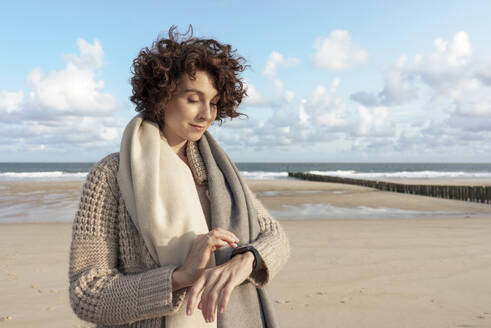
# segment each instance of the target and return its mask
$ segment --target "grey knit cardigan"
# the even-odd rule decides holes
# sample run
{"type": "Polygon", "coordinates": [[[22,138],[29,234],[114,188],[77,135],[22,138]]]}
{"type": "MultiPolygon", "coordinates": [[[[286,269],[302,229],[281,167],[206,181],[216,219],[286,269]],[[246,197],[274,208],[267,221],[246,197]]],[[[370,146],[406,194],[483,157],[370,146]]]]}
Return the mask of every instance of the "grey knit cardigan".
{"type": "MultiPolygon", "coordinates": [[[[162,317],[172,315],[182,306],[187,288],[172,292],[172,273],[178,266],[172,265],[161,267],[154,261],[132,221],[123,201],[116,179],[119,162],[119,153],[112,153],[101,160],[92,167],[83,186],[80,202],[73,223],[69,262],[69,300],[74,313],[82,320],[96,323],[99,328],[116,327],[148,327],[159,328],[165,325],[162,317]]],[[[261,232],[256,240],[250,244],[256,248],[262,259],[262,267],[257,269],[247,278],[248,282],[259,288],[266,288],[273,278],[285,265],[290,255],[290,245],[286,234],[277,220],[273,218],[250,190],[253,199],[261,232]]],[[[197,182],[206,181],[206,171],[197,151],[188,155],[190,168],[197,182]]],[[[209,221],[206,206],[202,206],[209,221]]]]}

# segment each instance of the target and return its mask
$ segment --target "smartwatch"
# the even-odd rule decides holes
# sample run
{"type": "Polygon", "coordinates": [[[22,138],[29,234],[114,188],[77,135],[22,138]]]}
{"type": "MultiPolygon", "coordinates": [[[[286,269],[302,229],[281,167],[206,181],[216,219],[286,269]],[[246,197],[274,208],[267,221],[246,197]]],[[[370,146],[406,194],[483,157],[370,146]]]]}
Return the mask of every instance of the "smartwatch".
{"type": "Polygon", "coordinates": [[[250,245],[245,245],[247,246],[243,246],[235,248],[232,250],[232,254],[231,257],[235,256],[235,255],[244,253],[248,251],[251,251],[254,255],[254,259],[255,257],[253,268],[253,272],[256,271],[257,268],[260,267],[261,262],[261,258],[258,252],[255,247],[250,245]]]}

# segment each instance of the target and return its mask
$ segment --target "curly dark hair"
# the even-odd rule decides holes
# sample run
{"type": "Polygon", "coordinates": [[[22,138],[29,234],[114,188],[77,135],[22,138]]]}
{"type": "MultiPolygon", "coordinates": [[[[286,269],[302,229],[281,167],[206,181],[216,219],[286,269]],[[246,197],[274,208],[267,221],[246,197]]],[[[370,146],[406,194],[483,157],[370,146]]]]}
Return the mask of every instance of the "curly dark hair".
{"type": "Polygon", "coordinates": [[[213,39],[205,39],[192,37],[193,32],[191,24],[185,35],[174,32],[176,26],[172,25],[168,32],[168,38],[158,37],[152,44],[152,48],[144,47],[133,61],[131,72],[133,75],[130,81],[133,89],[130,99],[136,106],[136,111],[142,113],[144,117],[157,123],[162,130],[164,118],[164,108],[172,96],[177,87],[177,82],[183,73],[187,73],[190,78],[194,79],[197,70],[206,71],[211,75],[214,85],[220,97],[217,107],[217,116],[215,120],[222,124],[222,119],[227,117],[234,118],[240,115],[247,115],[236,111],[247,91],[239,76],[249,65],[244,65],[245,59],[235,54],[237,50],[232,50],[230,45],[221,43],[213,39]],[[190,38],[179,40],[179,36],[186,35],[191,30],[190,38]]]}

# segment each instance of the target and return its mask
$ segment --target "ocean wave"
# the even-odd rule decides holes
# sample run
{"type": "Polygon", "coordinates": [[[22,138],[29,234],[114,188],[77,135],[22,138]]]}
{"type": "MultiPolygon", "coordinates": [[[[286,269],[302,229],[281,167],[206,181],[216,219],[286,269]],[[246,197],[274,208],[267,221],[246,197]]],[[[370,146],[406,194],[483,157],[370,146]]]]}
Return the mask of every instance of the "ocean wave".
{"type": "Polygon", "coordinates": [[[257,171],[240,171],[241,175],[246,179],[288,179],[288,172],[277,172],[257,171]]]}
{"type": "MultiPolygon", "coordinates": [[[[419,171],[378,172],[360,172],[353,170],[343,170],[321,171],[312,170],[305,173],[343,177],[358,179],[367,179],[371,180],[382,179],[491,179],[491,172],[476,172],[454,171],[433,171],[429,170],[419,171]]],[[[288,179],[288,172],[277,172],[255,171],[240,171],[244,178],[249,179],[288,179]]]]}
{"type": "MultiPolygon", "coordinates": [[[[388,179],[491,179],[491,172],[476,172],[454,171],[433,171],[429,170],[421,171],[378,172],[360,172],[353,170],[342,170],[322,171],[312,170],[305,172],[313,174],[334,176],[358,179],[367,179],[371,180],[382,179],[390,180],[388,179]]],[[[89,172],[40,171],[42,172],[4,172],[0,173],[0,181],[73,181],[84,180],[89,172]]],[[[272,180],[281,179],[293,179],[288,176],[288,172],[248,171],[240,171],[241,175],[246,179],[272,180]]]]}
{"type": "Polygon", "coordinates": [[[358,179],[368,179],[372,180],[377,179],[491,179],[491,172],[475,172],[453,171],[433,171],[429,170],[421,171],[410,171],[388,172],[357,172],[353,170],[338,170],[334,171],[308,171],[307,173],[323,175],[335,176],[358,179]]]}
{"type": "Polygon", "coordinates": [[[74,172],[72,173],[60,171],[49,171],[45,172],[6,172],[0,173],[0,181],[24,181],[22,180],[31,181],[62,181],[83,180],[87,176],[88,172],[74,172]]]}

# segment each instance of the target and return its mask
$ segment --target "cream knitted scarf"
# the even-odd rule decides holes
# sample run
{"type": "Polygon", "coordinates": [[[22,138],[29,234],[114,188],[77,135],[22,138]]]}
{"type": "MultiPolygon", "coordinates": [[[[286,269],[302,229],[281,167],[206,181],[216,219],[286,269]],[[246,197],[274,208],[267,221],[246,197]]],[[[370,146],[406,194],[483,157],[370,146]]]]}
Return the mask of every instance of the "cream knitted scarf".
{"type": "MultiPolygon", "coordinates": [[[[117,179],[124,201],[132,220],[137,228],[154,260],[161,266],[168,265],[182,265],[187,257],[196,235],[209,232],[192,175],[188,167],[171,148],[156,123],[144,119],[139,113],[126,126],[121,142],[120,161],[117,179]]],[[[208,131],[205,132],[197,144],[208,174],[208,186],[210,195],[211,229],[218,227],[231,231],[245,244],[258,237],[259,227],[251,198],[247,191],[246,186],[236,166],[208,131]]],[[[217,315],[217,320],[212,323],[205,323],[200,310],[194,311],[192,316],[185,315],[186,299],[177,313],[165,318],[166,328],[201,327],[277,327],[272,305],[264,290],[257,289],[247,281],[234,289],[226,311],[217,315]]],[[[232,247],[224,247],[215,251],[215,261],[210,261],[209,266],[220,265],[230,259],[232,247]]]]}

